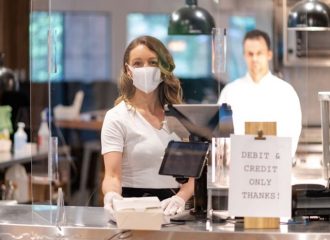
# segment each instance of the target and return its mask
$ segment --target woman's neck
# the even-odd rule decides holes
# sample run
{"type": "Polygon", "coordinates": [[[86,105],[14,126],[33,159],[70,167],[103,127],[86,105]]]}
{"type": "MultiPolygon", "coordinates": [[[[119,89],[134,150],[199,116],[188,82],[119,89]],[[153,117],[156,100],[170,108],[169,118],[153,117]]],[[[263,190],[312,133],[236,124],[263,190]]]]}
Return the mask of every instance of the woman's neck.
{"type": "Polygon", "coordinates": [[[156,129],[162,129],[165,114],[163,108],[160,103],[158,98],[158,94],[154,91],[152,94],[148,94],[140,93],[140,92],[135,94],[133,98],[129,101],[132,106],[156,129]]]}
{"type": "Polygon", "coordinates": [[[160,105],[158,97],[157,92],[153,92],[152,94],[146,94],[142,92],[136,92],[136,93],[132,99],[130,100],[130,104],[136,108],[139,109],[153,113],[163,107],[160,105]]]}

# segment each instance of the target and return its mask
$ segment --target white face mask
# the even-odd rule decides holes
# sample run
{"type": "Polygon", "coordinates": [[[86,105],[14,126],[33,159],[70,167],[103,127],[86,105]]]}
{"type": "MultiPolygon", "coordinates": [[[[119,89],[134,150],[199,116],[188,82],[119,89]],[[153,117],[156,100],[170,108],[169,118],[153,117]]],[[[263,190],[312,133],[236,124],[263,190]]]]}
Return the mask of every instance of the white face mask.
{"type": "Polygon", "coordinates": [[[133,85],[140,90],[146,93],[149,93],[155,90],[162,81],[161,77],[160,69],[157,67],[148,67],[134,68],[128,65],[129,69],[131,70],[132,74],[133,85]]]}

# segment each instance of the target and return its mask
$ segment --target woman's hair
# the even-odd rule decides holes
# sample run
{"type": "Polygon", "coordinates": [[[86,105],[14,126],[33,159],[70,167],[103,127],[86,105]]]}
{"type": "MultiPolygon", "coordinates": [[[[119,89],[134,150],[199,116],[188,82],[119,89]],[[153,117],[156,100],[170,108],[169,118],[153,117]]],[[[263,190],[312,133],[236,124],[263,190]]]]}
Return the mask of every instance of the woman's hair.
{"type": "Polygon", "coordinates": [[[140,36],[132,41],[127,47],[125,51],[123,59],[122,68],[119,80],[119,96],[114,103],[117,104],[121,101],[128,101],[134,96],[136,89],[131,78],[127,73],[126,66],[129,62],[130,53],[133,49],[139,45],[143,45],[155,53],[158,59],[159,66],[161,73],[161,77],[163,81],[159,84],[158,89],[158,95],[161,106],[163,106],[166,104],[176,104],[182,102],[182,91],[180,81],[173,75],[173,71],[175,67],[173,59],[170,53],[160,40],[150,36],[140,36]]]}

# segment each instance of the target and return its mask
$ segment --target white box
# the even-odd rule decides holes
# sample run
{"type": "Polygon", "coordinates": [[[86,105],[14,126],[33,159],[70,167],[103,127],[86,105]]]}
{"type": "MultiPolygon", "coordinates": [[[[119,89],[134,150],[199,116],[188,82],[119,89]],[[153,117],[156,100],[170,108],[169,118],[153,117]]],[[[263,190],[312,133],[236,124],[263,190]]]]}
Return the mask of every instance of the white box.
{"type": "Polygon", "coordinates": [[[114,198],[113,203],[114,207],[117,226],[119,229],[142,230],[160,230],[163,222],[163,211],[162,211],[159,199],[156,197],[142,197],[140,198],[124,198],[120,200],[114,198]]]}

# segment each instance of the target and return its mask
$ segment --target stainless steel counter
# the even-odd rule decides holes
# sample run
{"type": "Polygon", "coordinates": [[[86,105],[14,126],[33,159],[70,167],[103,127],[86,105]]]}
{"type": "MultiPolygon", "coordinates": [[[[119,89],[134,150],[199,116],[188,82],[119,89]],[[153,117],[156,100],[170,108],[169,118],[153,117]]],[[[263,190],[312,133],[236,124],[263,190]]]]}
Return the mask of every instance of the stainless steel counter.
{"type": "Polygon", "coordinates": [[[0,206],[0,240],[17,239],[68,239],[72,240],[79,239],[93,240],[98,239],[162,239],[172,240],[181,239],[206,239],[210,240],[217,239],[228,239],[235,240],[242,239],[247,240],[252,239],[256,240],[279,239],[287,240],[306,239],[330,239],[330,222],[315,222],[299,224],[281,224],[280,229],[256,230],[244,230],[241,224],[225,223],[227,224],[197,222],[199,223],[188,223],[184,225],[179,225],[167,226],[158,231],[126,231],[117,229],[115,226],[107,222],[107,215],[103,208],[95,207],[65,207],[66,219],[64,226],[57,227],[55,223],[56,217],[56,208],[52,206],[42,206],[18,205],[14,206],[0,206]]]}

